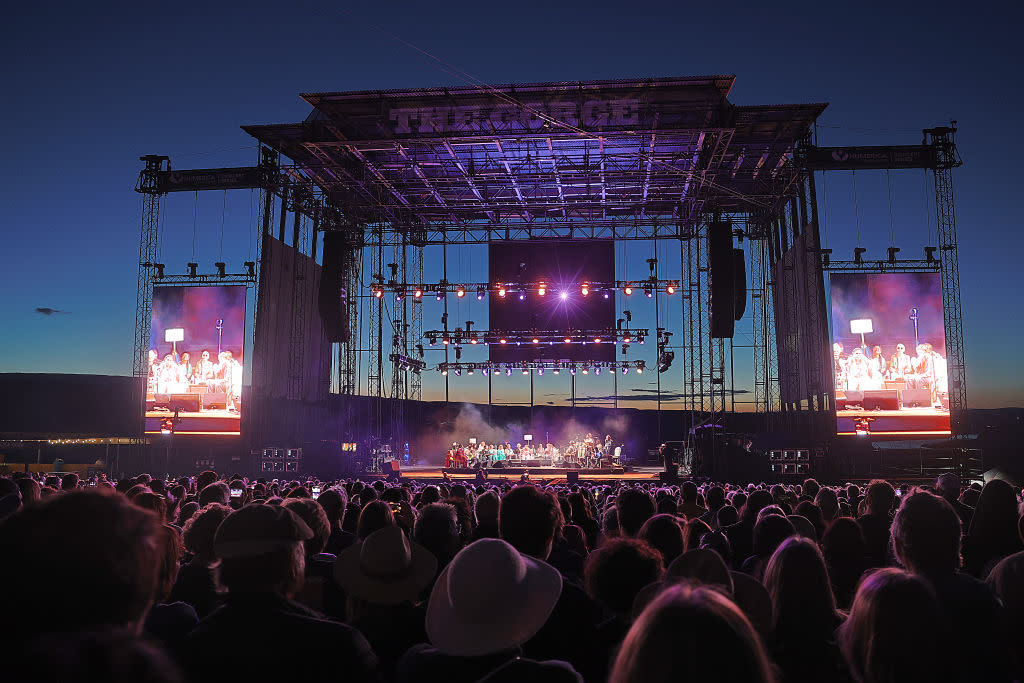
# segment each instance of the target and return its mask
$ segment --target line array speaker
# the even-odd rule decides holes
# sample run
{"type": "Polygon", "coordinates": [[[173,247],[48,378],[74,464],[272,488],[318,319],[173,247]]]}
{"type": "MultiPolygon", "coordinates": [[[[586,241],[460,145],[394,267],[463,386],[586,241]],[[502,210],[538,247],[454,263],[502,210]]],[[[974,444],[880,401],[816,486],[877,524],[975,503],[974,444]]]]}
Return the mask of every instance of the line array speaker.
{"type": "Polygon", "coordinates": [[[730,338],[734,335],[735,312],[735,285],[733,243],[731,223],[726,221],[714,221],[709,224],[707,233],[708,243],[708,263],[710,286],[710,301],[709,305],[710,333],[712,338],[730,338]]]}
{"type": "Polygon", "coordinates": [[[347,270],[353,259],[352,249],[345,239],[344,235],[338,232],[329,231],[324,233],[323,263],[318,298],[318,307],[328,340],[332,342],[348,342],[350,334],[347,306],[347,291],[345,285],[347,278],[347,270]]]}

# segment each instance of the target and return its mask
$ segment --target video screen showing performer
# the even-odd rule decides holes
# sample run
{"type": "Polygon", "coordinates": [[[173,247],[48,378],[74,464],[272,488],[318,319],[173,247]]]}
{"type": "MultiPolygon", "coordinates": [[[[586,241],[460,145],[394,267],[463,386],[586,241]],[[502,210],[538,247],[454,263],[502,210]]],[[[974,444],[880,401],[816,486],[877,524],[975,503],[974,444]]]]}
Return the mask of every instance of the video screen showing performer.
{"type": "Polygon", "coordinates": [[[471,437],[466,443],[454,441],[444,456],[444,467],[448,469],[523,467],[581,469],[611,468],[622,465],[622,453],[624,444],[616,442],[609,433],[602,440],[598,433],[577,434],[559,446],[549,442],[534,442],[532,438],[513,444],[511,440],[491,443],[471,437]]]}
{"type": "Polygon", "coordinates": [[[242,391],[246,288],[243,284],[219,286],[167,286],[154,288],[146,392],[146,433],[154,433],[239,435],[243,402],[242,391]]]}
{"type": "Polygon", "coordinates": [[[948,381],[941,284],[939,273],[925,273],[834,273],[830,275],[832,326],[832,346],[830,351],[834,376],[838,434],[941,435],[950,434],[948,381]]]}

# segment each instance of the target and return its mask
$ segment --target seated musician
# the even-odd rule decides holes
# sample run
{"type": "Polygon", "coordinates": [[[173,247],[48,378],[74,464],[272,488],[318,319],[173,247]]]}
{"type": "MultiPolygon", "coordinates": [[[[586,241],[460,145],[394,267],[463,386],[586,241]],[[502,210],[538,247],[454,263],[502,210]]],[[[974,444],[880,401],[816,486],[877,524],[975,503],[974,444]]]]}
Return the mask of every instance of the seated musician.
{"type": "Polygon", "coordinates": [[[446,454],[445,465],[446,468],[450,468],[455,466],[456,448],[455,448],[457,444],[453,443],[452,448],[448,449],[446,454]]]}

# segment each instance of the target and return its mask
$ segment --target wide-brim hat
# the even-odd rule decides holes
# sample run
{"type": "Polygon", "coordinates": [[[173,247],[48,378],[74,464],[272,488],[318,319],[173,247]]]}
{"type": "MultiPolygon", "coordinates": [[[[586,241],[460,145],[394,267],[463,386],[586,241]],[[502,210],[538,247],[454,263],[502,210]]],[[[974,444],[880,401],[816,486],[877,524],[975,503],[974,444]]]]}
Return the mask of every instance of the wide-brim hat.
{"type": "Polygon", "coordinates": [[[479,540],[462,549],[442,572],[435,584],[429,601],[426,618],[426,631],[432,645],[445,654],[467,657],[488,655],[508,650],[521,645],[534,636],[547,621],[561,594],[562,578],[558,570],[544,562],[521,554],[504,540],[487,538],[479,540]]]}
{"type": "Polygon", "coordinates": [[[414,600],[435,576],[437,569],[437,560],[429,550],[409,540],[399,526],[390,525],[368,535],[361,544],[351,546],[340,553],[334,564],[334,577],[349,595],[373,604],[392,605],[414,600]]]}

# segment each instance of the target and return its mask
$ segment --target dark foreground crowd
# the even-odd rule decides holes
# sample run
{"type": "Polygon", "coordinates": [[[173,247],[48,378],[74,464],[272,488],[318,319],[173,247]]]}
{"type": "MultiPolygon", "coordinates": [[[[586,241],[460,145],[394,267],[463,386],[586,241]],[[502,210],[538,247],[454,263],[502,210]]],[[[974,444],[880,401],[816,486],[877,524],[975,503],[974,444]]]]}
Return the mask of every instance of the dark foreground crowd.
{"type": "Polygon", "coordinates": [[[641,681],[850,681],[908,683],[915,681],[1024,681],[1024,532],[1019,491],[1001,479],[964,487],[954,475],[944,475],[932,486],[899,491],[885,481],[835,488],[808,479],[801,485],[493,485],[244,480],[208,473],[163,482],[145,475],[116,482],[52,476],[0,478],[0,681],[400,681],[408,683],[490,681],[641,681]]]}

